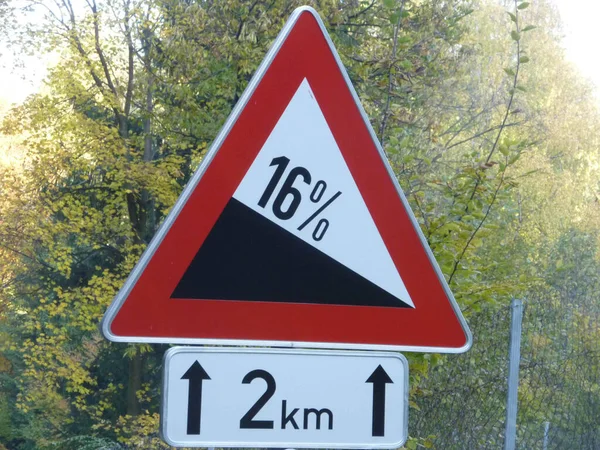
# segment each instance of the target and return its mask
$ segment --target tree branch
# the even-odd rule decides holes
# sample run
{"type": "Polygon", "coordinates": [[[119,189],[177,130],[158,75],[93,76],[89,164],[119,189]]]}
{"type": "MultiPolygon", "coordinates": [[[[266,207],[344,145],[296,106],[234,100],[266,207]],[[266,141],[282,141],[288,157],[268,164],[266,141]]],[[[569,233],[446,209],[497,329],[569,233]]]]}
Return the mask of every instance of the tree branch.
{"type": "Polygon", "coordinates": [[[117,98],[118,92],[113,82],[110,72],[110,68],[100,44],[99,14],[97,8],[96,1],[92,0],[91,4],[88,0],[88,4],[90,7],[92,12],[94,32],[94,41],[95,49],[100,61],[108,87],[115,97],[117,98]]]}
{"type": "Polygon", "coordinates": [[[405,0],[402,0],[400,8],[399,15],[394,31],[392,54],[390,67],[388,74],[388,86],[386,103],[384,108],[382,120],[379,133],[380,142],[383,148],[384,140],[384,135],[387,124],[391,102],[392,93],[394,86],[393,68],[397,53],[398,36],[402,19],[402,16],[405,0]]]}
{"type": "MultiPolygon", "coordinates": [[[[498,129],[501,129],[520,125],[524,123],[523,121],[519,122],[516,122],[508,124],[501,124],[478,133],[470,137],[450,145],[445,146],[446,150],[448,150],[454,147],[470,141],[498,129]]],[[[492,155],[488,155],[487,163],[492,155]]]]}

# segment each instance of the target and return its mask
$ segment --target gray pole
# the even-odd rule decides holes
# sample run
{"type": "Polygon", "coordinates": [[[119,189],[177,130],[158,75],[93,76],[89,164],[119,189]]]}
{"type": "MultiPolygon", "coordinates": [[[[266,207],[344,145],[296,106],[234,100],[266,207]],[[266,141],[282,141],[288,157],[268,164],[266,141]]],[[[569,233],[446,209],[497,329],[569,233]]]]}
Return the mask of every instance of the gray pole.
{"type": "Polygon", "coordinates": [[[507,399],[505,436],[504,450],[515,450],[516,446],[516,429],[518,394],[520,351],[523,307],[521,300],[513,299],[511,303],[511,327],[510,338],[509,361],[508,388],[507,399]]]}
{"type": "Polygon", "coordinates": [[[548,446],[549,431],[550,423],[551,422],[548,421],[544,422],[544,433],[543,446],[543,450],[547,450],[548,446]]]}

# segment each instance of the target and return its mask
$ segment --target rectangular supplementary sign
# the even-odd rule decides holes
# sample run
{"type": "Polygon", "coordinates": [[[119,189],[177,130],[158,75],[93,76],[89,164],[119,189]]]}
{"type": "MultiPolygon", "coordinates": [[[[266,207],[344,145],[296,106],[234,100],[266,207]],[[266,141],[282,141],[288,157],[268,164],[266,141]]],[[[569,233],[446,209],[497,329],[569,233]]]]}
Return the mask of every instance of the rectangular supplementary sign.
{"type": "Polygon", "coordinates": [[[408,421],[408,363],[402,354],[378,352],[343,352],[316,350],[175,347],[169,350],[165,356],[161,421],[162,438],[169,444],[178,447],[354,448],[398,448],[406,441],[408,421]]]}

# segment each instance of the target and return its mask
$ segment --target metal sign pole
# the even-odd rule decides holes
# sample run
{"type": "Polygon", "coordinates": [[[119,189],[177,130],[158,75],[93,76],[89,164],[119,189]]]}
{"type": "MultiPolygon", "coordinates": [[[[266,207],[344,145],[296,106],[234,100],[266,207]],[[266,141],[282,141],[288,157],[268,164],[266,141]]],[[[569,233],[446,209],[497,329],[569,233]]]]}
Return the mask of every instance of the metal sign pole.
{"type": "Polygon", "coordinates": [[[515,450],[516,446],[516,427],[518,404],[518,392],[519,374],[520,352],[523,306],[521,300],[513,299],[511,303],[511,327],[509,357],[508,391],[507,398],[505,438],[504,450],[515,450]]]}
{"type": "Polygon", "coordinates": [[[543,446],[543,450],[547,450],[548,448],[549,431],[550,423],[551,422],[548,421],[544,422],[544,433],[543,446]]]}

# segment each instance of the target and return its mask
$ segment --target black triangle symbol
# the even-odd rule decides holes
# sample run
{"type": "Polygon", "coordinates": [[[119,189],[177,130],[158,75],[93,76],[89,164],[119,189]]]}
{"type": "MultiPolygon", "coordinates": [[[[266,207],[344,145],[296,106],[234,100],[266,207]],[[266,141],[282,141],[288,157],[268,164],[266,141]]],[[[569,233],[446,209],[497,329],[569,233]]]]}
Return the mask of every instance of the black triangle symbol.
{"type": "Polygon", "coordinates": [[[373,283],[236,200],[232,197],[170,297],[176,299],[205,299],[341,305],[395,307],[411,307],[373,283]]]}

